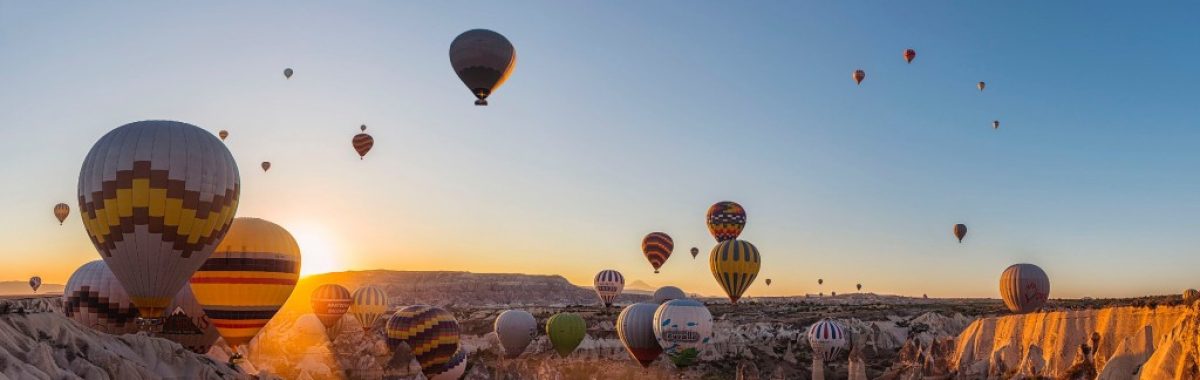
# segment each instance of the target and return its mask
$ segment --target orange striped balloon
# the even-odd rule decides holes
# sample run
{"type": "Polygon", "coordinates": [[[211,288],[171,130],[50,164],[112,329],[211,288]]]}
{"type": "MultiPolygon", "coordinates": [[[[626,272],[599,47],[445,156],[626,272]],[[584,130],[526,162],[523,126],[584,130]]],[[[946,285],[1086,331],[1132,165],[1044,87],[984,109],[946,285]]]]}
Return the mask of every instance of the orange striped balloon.
{"type": "Polygon", "coordinates": [[[671,237],[665,233],[661,232],[652,232],[644,237],[642,244],[642,250],[645,256],[655,270],[655,273],[659,273],[659,269],[672,253],[673,249],[673,241],[671,237]]]}
{"type": "Polygon", "coordinates": [[[352,302],[351,293],[345,288],[339,285],[333,284],[323,284],[314,290],[311,296],[311,305],[314,313],[325,327],[327,328],[327,332],[332,332],[333,327],[339,322],[342,317],[348,310],[352,302]]]}
{"type": "Polygon", "coordinates": [[[55,205],[53,209],[53,213],[60,223],[61,226],[65,220],[70,212],[70,208],[67,204],[63,203],[58,203],[60,204],[55,205]]]}
{"type": "Polygon", "coordinates": [[[362,125],[359,130],[363,132],[353,136],[352,143],[353,147],[360,156],[360,160],[364,158],[367,153],[372,149],[374,142],[373,137],[370,135],[365,133],[366,126],[362,125]]]}

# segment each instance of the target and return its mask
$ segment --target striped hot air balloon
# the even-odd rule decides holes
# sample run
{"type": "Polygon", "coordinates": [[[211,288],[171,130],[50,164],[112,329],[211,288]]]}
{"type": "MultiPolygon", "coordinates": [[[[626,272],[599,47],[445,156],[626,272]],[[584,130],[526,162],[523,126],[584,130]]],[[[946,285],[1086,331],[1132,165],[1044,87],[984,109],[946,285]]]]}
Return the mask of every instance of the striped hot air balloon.
{"type": "Polygon", "coordinates": [[[63,293],[63,311],[67,317],[95,330],[111,334],[136,333],[138,329],[135,323],[138,313],[130,298],[103,260],[95,260],[82,265],[70,276],[63,293]]]}
{"type": "Polygon", "coordinates": [[[616,325],[618,336],[627,351],[633,359],[639,362],[642,366],[647,368],[663,351],[654,334],[654,315],[659,305],[655,303],[638,303],[628,306],[619,314],[616,325]]]}
{"type": "Polygon", "coordinates": [[[654,317],[654,331],[657,341],[669,359],[678,367],[685,367],[695,364],[703,353],[708,347],[713,336],[713,322],[711,313],[701,302],[690,299],[679,299],[668,301],[657,308],[654,317]]]}
{"type": "Polygon", "coordinates": [[[827,362],[836,360],[841,353],[848,346],[849,340],[847,333],[841,325],[835,321],[830,319],[822,319],[809,328],[807,335],[810,346],[813,348],[814,356],[827,362]]]}
{"type": "Polygon", "coordinates": [[[468,356],[465,350],[460,347],[454,354],[448,362],[443,366],[444,368],[442,372],[434,374],[427,379],[432,380],[459,380],[465,373],[468,356]]]}
{"type": "Polygon", "coordinates": [[[1043,306],[1047,300],[1050,290],[1050,283],[1047,275],[1042,269],[1032,264],[1022,263],[1010,266],[1002,273],[1000,281],[1000,292],[1006,306],[1014,313],[1027,313],[1037,310],[1043,306]]]}
{"type": "Polygon", "coordinates": [[[547,335],[555,351],[563,358],[568,357],[578,346],[583,340],[586,335],[586,322],[577,314],[567,312],[563,312],[551,316],[547,321],[545,326],[547,335]]]}
{"type": "Polygon", "coordinates": [[[345,288],[339,285],[333,284],[323,284],[315,289],[311,296],[310,302],[314,313],[330,334],[336,335],[337,331],[336,327],[344,315],[348,310],[352,300],[350,292],[345,288]]]}
{"type": "Polygon", "coordinates": [[[373,137],[365,132],[366,126],[362,125],[360,128],[361,133],[358,134],[353,137],[352,142],[353,147],[360,156],[360,160],[364,158],[367,153],[372,149],[374,142],[373,137]]]}
{"type": "Polygon", "coordinates": [[[402,343],[407,344],[426,377],[445,372],[447,364],[451,362],[454,354],[458,351],[460,339],[460,327],[458,322],[450,312],[437,307],[426,305],[412,305],[404,308],[394,313],[388,321],[386,330],[388,344],[394,350],[402,343]]]}
{"type": "Polygon", "coordinates": [[[907,63],[910,63],[915,59],[916,55],[916,51],[913,49],[909,48],[904,51],[903,56],[907,63]]]}
{"type": "Polygon", "coordinates": [[[855,70],[852,76],[856,83],[857,84],[861,85],[861,82],[865,79],[866,73],[865,75],[865,71],[860,69],[861,70],[855,70]]]}
{"type": "Polygon", "coordinates": [[[661,232],[652,232],[644,237],[642,243],[642,250],[646,258],[655,270],[655,273],[659,273],[659,269],[670,256],[673,251],[673,241],[671,237],[665,233],[661,232]]]}
{"type": "Polygon", "coordinates": [[[172,121],[141,121],[118,127],[99,139],[87,155],[81,168],[78,184],[79,210],[91,241],[139,310],[142,318],[159,319],[170,302],[215,249],[230,227],[238,205],[240,181],[237,165],[228,149],[211,133],[193,125],[172,121]]]}
{"type": "Polygon", "coordinates": [[[378,287],[370,286],[366,286],[356,290],[352,295],[353,301],[348,311],[360,322],[364,331],[369,331],[382,314],[386,312],[388,308],[388,298],[386,292],[378,287]]]}
{"type": "Polygon", "coordinates": [[[506,310],[499,315],[494,323],[494,331],[499,339],[506,358],[515,358],[520,356],[537,335],[537,320],[529,313],[522,310],[506,310]]]}
{"type": "Polygon", "coordinates": [[[664,286],[655,290],[652,297],[655,304],[661,304],[670,300],[687,298],[687,294],[679,288],[674,286],[664,286]]]}
{"type": "Polygon", "coordinates": [[[235,219],[227,235],[211,256],[190,279],[191,288],[200,304],[227,344],[236,352],[238,347],[248,344],[274,316],[291,295],[298,280],[301,263],[301,254],[297,243],[289,232],[277,224],[258,218],[239,217],[235,219]]]}
{"type": "Polygon", "coordinates": [[[730,240],[721,243],[714,247],[710,253],[710,268],[713,275],[734,305],[754,281],[761,267],[761,257],[756,247],[747,241],[739,240],[730,240]]]}
{"type": "Polygon", "coordinates": [[[155,336],[175,342],[187,349],[198,354],[206,354],[220,336],[219,332],[198,302],[191,288],[185,285],[169,306],[167,310],[167,316],[160,331],[155,336]]]}
{"type": "Polygon", "coordinates": [[[707,227],[712,235],[718,242],[722,242],[735,239],[740,235],[747,221],[746,213],[744,209],[740,204],[730,201],[721,201],[711,206],[708,210],[706,216],[707,227]]]}
{"type": "Polygon", "coordinates": [[[611,307],[614,299],[622,293],[625,282],[623,275],[615,270],[607,269],[599,272],[595,277],[594,282],[595,290],[605,307],[611,307]]]}
{"type": "Polygon", "coordinates": [[[59,203],[54,206],[53,211],[54,216],[57,218],[61,225],[69,215],[70,211],[70,207],[64,203],[59,203]]]}

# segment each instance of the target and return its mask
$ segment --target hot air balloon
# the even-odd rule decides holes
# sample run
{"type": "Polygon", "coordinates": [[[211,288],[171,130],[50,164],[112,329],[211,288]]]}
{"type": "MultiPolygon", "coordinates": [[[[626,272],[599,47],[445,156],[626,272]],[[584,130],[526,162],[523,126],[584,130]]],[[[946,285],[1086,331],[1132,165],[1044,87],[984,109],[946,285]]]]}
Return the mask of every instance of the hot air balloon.
{"type": "Polygon", "coordinates": [[[848,346],[849,340],[847,333],[839,323],[830,319],[822,319],[810,327],[807,334],[810,346],[813,348],[814,356],[828,362],[836,360],[842,351],[848,346]]]}
{"type": "Polygon", "coordinates": [[[219,332],[208,317],[198,302],[190,287],[184,286],[173,300],[167,311],[167,315],[162,327],[162,331],[154,336],[175,342],[187,349],[198,354],[203,354],[207,353],[220,336],[219,332]]]}
{"type": "Polygon", "coordinates": [[[301,263],[301,254],[297,243],[289,232],[277,224],[259,218],[239,217],[234,220],[228,233],[209,258],[190,278],[191,290],[207,316],[234,353],[235,359],[239,357],[238,348],[249,343],[274,316],[291,295],[298,280],[301,263]]]}
{"type": "Polygon", "coordinates": [[[426,377],[444,372],[447,364],[451,362],[455,353],[459,350],[460,334],[460,325],[451,313],[441,308],[427,305],[413,305],[401,309],[393,314],[387,324],[387,343],[394,351],[402,343],[407,344],[426,377]]]}
{"type": "Polygon", "coordinates": [[[860,85],[861,83],[865,78],[865,71],[861,70],[855,70],[851,77],[857,82],[855,83],[860,85]]]}
{"type": "Polygon", "coordinates": [[[553,347],[560,357],[565,358],[569,356],[583,340],[586,334],[586,323],[578,314],[564,312],[553,315],[546,321],[546,332],[553,347]]]}
{"type": "Polygon", "coordinates": [[[903,56],[907,63],[911,63],[916,56],[916,53],[914,49],[909,48],[904,51],[903,56]]]}
{"type": "Polygon", "coordinates": [[[659,269],[672,253],[673,249],[673,241],[671,237],[665,233],[659,232],[652,232],[644,237],[642,244],[642,250],[645,256],[655,270],[655,273],[659,273],[659,269]]]}
{"type": "Polygon", "coordinates": [[[452,356],[450,360],[444,364],[442,372],[435,373],[427,378],[430,380],[459,380],[465,373],[467,365],[467,352],[460,347],[452,356]]]}
{"type": "Polygon", "coordinates": [[[772,280],[768,278],[769,279],[765,279],[765,284],[768,286],[770,286],[772,282],[772,280]]]}
{"type": "Polygon", "coordinates": [[[494,323],[494,330],[503,348],[505,358],[516,358],[521,355],[536,336],[537,334],[537,323],[535,318],[528,312],[520,310],[506,310],[499,315],[494,323]]]}
{"type": "Polygon", "coordinates": [[[687,298],[687,294],[679,288],[674,286],[664,286],[655,290],[653,297],[654,303],[661,304],[670,300],[687,298]]]}
{"type": "Polygon", "coordinates": [[[285,78],[286,79],[290,79],[292,76],[294,72],[293,69],[289,68],[285,68],[284,72],[285,78]]]}
{"type": "Polygon", "coordinates": [[[220,130],[218,133],[218,137],[223,141],[228,137],[229,133],[225,130],[220,130]]]}
{"type": "Polygon", "coordinates": [[[855,285],[857,286],[856,287],[858,291],[861,291],[862,287],[862,284],[860,283],[855,285]]]}
{"type": "Polygon", "coordinates": [[[352,140],[352,146],[360,156],[360,160],[364,158],[367,153],[372,149],[374,142],[373,137],[370,135],[365,133],[366,126],[362,125],[360,128],[361,133],[354,136],[352,140]]]}
{"type": "Polygon", "coordinates": [[[622,293],[625,281],[621,273],[615,270],[608,269],[600,272],[594,277],[594,284],[595,290],[605,307],[611,307],[614,299],[622,293]]]}
{"type": "Polygon", "coordinates": [[[740,235],[747,221],[746,213],[744,209],[740,204],[730,201],[722,201],[710,206],[706,214],[706,222],[710,232],[718,242],[722,242],[735,239],[740,235]]]}
{"type": "Polygon", "coordinates": [[[690,251],[691,254],[694,260],[697,257],[700,251],[697,247],[692,247],[690,251]]]}
{"type": "Polygon", "coordinates": [[[270,169],[271,165],[271,163],[267,161],[263,161],[260,166],[264,172],[266,172],[270,169]]]}
{"type": "Polygon", "coordinates": [[[63,311],[67,317],[95,330],[111,334],[122,334],[138,332],[135,322],[138,312],[124,289],[102,259],[86,263],[78,268],[68,280],[63,293],[63,311]]]}
{"type": "Polygon", "coordinates": [[[493,31],[484,29],[472,29],[461,34],[454,39],[451,44],[449,54],[452,67],[460,79],[477,98],[475,105],[480,106],[486,106],[488,96],[502,85],[508,78],[515,67],[517,55],[514,47],[505,37],[493,31]]]}
{"type": "Polygon", "coordinates": [[[663,351],[672,362],[678,367],[685,367],[695,364],[699,359],[702,353],[708,346],[713,336],[712,326],[713,322],[711,313],[701,302],[690,299],[679,299],[668,301],[657,308],[654,317],[654,334],[663,351]]]}
{"type": "Polygon", "coordinates": [[[834,292],[831,292],[831,297],[836,297],[837,294],[836,291],[832,291],[834,292]]]}
{"type": "Polygon", "coordinates": [[[738,300],[745,291],[753,282],[761,268],[761,260],[759,252],[756,247],[747,241],[739,240],[730,240],[721,243],[714,247],[710,254],[710,268],[714,277],[726,293],[732,303],[736,304],[738,300]]]}
{"type": "Polygon", "coordinates": [[[977,87],[980,92],[981,92],[985,89],[986,85],[987,84],[983,81],[981,81],[977,83],[977,87]]]}
{"type": "Polygon", "coordinates": [[[119,127],[104,135],[91,149],[83,163],[78,181],[78,196],[84,225],[94,245],[139,310],[141,318],[150,319],[151,326],[159,322],[167,306],[198,268],[205,262],[229,229],[238,205],[240,182],[237,165],[227,148],[209,132],[189,124],[171,121],[140,121],[119,127]]]}
{"type": "Polygon", "coordinates": [[[67,204],[63,203],[59,203],[53,207],[53,215],[57,218],[61,225],[65,220],[70,212],[70,208],[67,204]]]}
{"type": "Polygon", "coordinates": [[[314,313],[318,318],[331,336],[336,335],[340,320],[348,310],[352,300],[350,292],[345,288],[339,285],[333,284],[323,284],[316,288],[311,295],[310,302],[314,313]]]}
{"type": "Polygon", "coordinates": [[[999,128],[1000,124],[1001,123],[997,120],[994,120],[992,123],[993,128],[994,130],[999,128]]]}
{"type": "Polygon", "coordinates": [[[821,285],[823,284],[823,279],[818,279],[818,284],[821,285]]]}
{"type": "Polygon", "coordinates": [[[386,292],[378,287],[370,286],[366,286],[358,289],[352,294],[352,302],[348,310],[361,324],[364,332],[369,331],[382,314],[386,312],[388,308],[388,298],[386,292]]]}
{"type": "Polygon", "coordinates": [[[36,292],[40,287],[42,283],[42,279],[38,276],[34,276],[29,279],[28,283],[32,290],[36,293],[36,292]]]}
{"type": "Polygon", "coordinates": [[[1014,313],[1027,313],[1037,310],[1046,303],[1050,290],[1050,283],[1047,275],[1041,268],[1032,264],[1021,263],[1010,266],[1002,273],[1000,281],[1000,292],[1006,306],[1014,313]]]}
{"type": "Polygon", "coordinates": [[[654,316],[659,305],[655,303],[637,303],[628,306],[619,314],[616,324],[617,333],[619,338],[632,358],[640,363],[646,369],[663,351],[654,333],[654,316]]]}
{"type": "Polygon", "coordinates": [[[960,243],[961,243],[967,233],[967,226],[964,224],[956,224],[953,229],[953,233],[960,243]]]}
{"type": "Polygon", "coordinates": [[[1182,294],[1182,298],[1184,303],[1189,305],[1193,303],[1198,299],[1200,299],[1200,291],[1193,289],[1186,289],[1182,294]]]}

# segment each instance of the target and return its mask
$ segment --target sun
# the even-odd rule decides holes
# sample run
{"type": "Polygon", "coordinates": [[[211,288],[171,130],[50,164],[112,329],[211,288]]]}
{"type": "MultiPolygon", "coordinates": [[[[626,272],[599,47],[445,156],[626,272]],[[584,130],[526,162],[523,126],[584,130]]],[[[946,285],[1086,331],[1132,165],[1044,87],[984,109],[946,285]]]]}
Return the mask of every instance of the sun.
{"type": "Polygon", "coordinates": [[[306,277],[310,275],[331,272],[340,270],[340,264],[337,259],[335,246],[321,226],[312,224],[300,224],[289,228],[301,250],[301,277],[306,277]]]}

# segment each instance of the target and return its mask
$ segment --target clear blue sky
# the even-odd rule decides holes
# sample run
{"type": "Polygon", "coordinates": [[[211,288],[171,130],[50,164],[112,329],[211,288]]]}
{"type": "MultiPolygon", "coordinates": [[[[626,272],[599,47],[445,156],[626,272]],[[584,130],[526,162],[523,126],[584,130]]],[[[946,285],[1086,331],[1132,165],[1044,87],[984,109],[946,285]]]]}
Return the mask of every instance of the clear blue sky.
{"type": "Polygon", "coordinates": [[[686,248],[714,244],[701,223],[708,204],[729,198],[745,205],[750,218],[743,237],[759,246],[773,287],[753,286],[750,296],[850,290],[860,280],[870,291],[933,296],[997,296],[996,283],[1002,269],[1015,262],[1036,262],[1052,276],[1052,297],[1128,296],[1198,287],[1200,155],[1197,3],[1074,2],[957,2],[642,2],[291,2],[275,5],[207,1],[201,4],[0,2],[0,171],[4,179],[0,278],[20,278],[36,273],[60,284],[75,267],[96,257],[76,214],[61,228],[49,214],[54,202],[74,203],[78,167],[90,146],[106,131],[131,121],[166,118],[231,132],[228,144],[240,163],[245,190],[239,215],[269,218],[294,231],[314,269],[441,269],[562,274],[582,285],[599,269],[614,268],[653,285],[678,284],[691,291],[719,293],[704,262],[687,257],[686,248]],[[447,45],[461,31],[479,27],[497,30],[514,42],[520,58],[514,75],[483,109],[448,68],[447,45]],[[673,234],[679,247],[660,275],[652,275],[637,246],[642,235],[655,229],[673,234]],[[378,143],[365,161],[358,161],[348,141],[364,122],[378,143]],[[960,221],[972,229],[964,245],[953,242],[949,228],[960,221]],[[849,78],[855,68],[868,72],[861,87],[849,78]],[[919,55],[906,65],[900,53],[911,46],[919,55]],[[256,166],[265,159],[275,165],[265,176],[256,166]],[[285,66],[297,70],[291,81],[281,77],[285,66]],[[981,79],[989,84],[982,95],[974,87],[981,79]]]}

